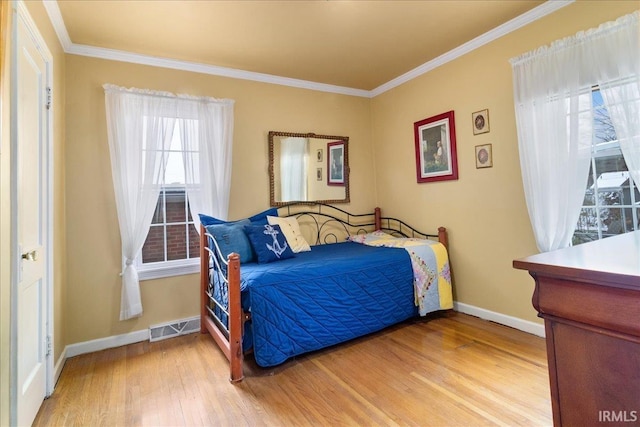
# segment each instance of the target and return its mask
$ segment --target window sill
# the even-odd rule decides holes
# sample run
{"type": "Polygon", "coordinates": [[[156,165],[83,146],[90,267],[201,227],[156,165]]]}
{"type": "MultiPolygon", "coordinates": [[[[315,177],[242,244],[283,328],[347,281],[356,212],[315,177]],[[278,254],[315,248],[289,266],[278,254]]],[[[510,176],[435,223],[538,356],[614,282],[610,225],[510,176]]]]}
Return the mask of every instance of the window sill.
{"type": "Polygon", "coordinates": [[[195,259],[191,259],[188,261],[184,261],[175,263],[171,262],[163,263],[158,263],[151,265],[138,266],[138,272],[139,280],[150,280],[181,275],[194,274],[199,273],[200,267],[199,258],[195,259]]]}

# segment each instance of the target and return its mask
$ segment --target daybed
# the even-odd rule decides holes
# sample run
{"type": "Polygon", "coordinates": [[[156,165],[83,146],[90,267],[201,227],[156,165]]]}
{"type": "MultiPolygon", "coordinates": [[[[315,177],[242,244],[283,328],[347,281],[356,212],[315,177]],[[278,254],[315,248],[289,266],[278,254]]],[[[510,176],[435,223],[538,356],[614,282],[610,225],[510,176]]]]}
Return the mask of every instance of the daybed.
{"type": "Polygon", "coordinates": [[[419,232],[400,220],[382,217],[378,207],[371,214],[354,215],[335,207],[320,203],[294,203],[269,210],[243,221],[225,222],[201,214],[201,332],[210,334],[230,362],[230,382],[243,380],[243,355],[252,351],[258,365],[264,367],[277,365],[294,356],[323,348],[377,331],[415,316],[452,308],[451,280],[446,247],[447,241],[446,229],[441,227],[432,235],[419,232]],[[266,256],[277,262],[264,262],[263,245],[268,248],[266,256]]]}

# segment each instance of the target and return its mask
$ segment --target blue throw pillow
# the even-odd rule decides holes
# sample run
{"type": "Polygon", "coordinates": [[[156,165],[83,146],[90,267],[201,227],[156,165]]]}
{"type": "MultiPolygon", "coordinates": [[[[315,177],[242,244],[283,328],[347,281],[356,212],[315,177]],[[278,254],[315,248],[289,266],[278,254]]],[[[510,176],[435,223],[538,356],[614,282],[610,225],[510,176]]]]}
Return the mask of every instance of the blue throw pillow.
{"type": "Polygon", "coordinates": [[[226,224],[230,222],[222,220],[203,214],[200,213],[198,214],[201,224],[206,227],[210,225],[219,224],[226,224]]]}
{"type": "Polygon", "coordinates": [[[266,263],[291,258],[294,254],[287,241],[279,225],[247,225],[244,227],[253,249],[257,257],[258,263],[266,263]]]}
{"type": "Polygon", "coordinates": [[[259,225],[264,225],[268,224],[267,216],[278,216],[278,209],[274,207],[257,214],[250,217],[249,218],[252,224],[259,225]]]}
{"type": "MultiPolygon", "coordinates": [[[[255,224],[263,225],[268,223],[267,216],[278,216],[277,208],[270,208],[251,217],[247,218],[250,221],[255,224]]],[[[200,221],[205,227],[209,225],[216,224],[223,224],[236,223],[240,221],[227,221],[203,214],[199,214],[200,221]]]]}
{"type": "Polygon", "coordinates": [[[212,224],[205,227],[208,233],[212,235],[215,239],[225,260],[230,253],[235,252],[239,254],[241,263],[253,262],[255,259],[250,242],[243,227],[252,223],[246,219],[232,223],[212,224]]]}

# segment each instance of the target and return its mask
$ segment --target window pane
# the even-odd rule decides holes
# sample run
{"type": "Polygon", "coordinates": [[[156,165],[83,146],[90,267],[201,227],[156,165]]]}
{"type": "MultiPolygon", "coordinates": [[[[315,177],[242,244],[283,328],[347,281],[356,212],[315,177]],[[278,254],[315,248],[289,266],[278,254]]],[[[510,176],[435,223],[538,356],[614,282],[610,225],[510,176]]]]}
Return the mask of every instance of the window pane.
{"type": "Polygon", "coordinates": [[[184,187],[180,189],[167,189],[166,194],[166,209],[167,223],[186,222],[186,213],[185,192],[184,187]]]}
{"type": "Polygon", "coordinates": [[[598,229],[599,225],[598,223],[597,212],[595,208],[583,208],[581,211],[573,238],[573,244],[577,244],[599,239],[598,238],[598,229]]]}
{"type": "Polygon", "coordinates": [[[585,197],[583,202],[583,206],[595,206],[595,195],[593,191],[594,190],[588,189],[585,193],[585,197]]]}
{"type": "Polygon", "coordinates": [[[196,230],[195,226],[193,224],[189,224],[189,258],[199,258],[199,241],[200,237],[196,230]]]}
{"type": "Polygon", "coordinates": [[[633,206],[640,201],[640,194],[637,189],[633,184],[633,182],[629,176],[621,187],[621,205],[630,207],[633,206]]]}
{"type": "Polygon", "coordinates": [[[152,219],[152,224],[162,224],[164,221],[164,211],[163,207],[164,199],[164,191],[160,191],[160,192],[157,205],[152,219]]]}
{"type": "Polygon", "coordinates": [[[142,257],[143,263],[156,262],[164,262],[164,249],[165,245],[164,238],[163,226],[151,226],[148,235],[142,250],[142,257]]]}
{"type": "Polygon", "coordinates": [[[187,259],[186,234],[186,225],[167,225],[167,256],[168,260],[187,259]]]}
{"type": "Polygon", "coordinates": [[[598,201],[600,205],[605,206],[609,206],[620,205],[622,200],[622,192],[620,187],[609,187],[611,188],[599,189],[598,192],[598,201]]]}
{"type": "Polygon", "coordinates": [[[626,225],[625,224],[625,214],[624,209],[620,208],[604,208],[601,215],[603,226],[603,237],[608,237],[614,235],[621,234],[625,232],[626,225]]]}
{"type": "Polygon", "coordinates": [[[165,171],[165,184],[184,184],[185,182],[184,163],[183,165],[182,154],[179,152],[169,152],[168,159],[165,171]]]}
{"type": "Polygon", "coordinates": [[[634,218],[634,209],[629,207],[622,209],[622,222],[624,226],[624,232],[631,232],[637,230],[637,222],[634,218]]]}
{"type": "Polygon", "coordinates": [[[619,145],[615,144],[618,148],[615,150],[609,150],[610,155],[601,156],[596,158],[596,167],[598,174],[606,173],[607,172],[624,171],[628,170],[625,162],[622,153],[619,148],[619,145]]]}

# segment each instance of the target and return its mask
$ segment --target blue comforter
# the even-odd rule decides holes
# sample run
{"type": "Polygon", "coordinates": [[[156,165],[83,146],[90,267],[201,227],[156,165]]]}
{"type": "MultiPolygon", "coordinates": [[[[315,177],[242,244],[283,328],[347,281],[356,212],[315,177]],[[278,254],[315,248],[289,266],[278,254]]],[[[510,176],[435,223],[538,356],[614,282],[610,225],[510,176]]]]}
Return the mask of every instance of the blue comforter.
{"type": "Polygon", "coordinates": [[[311,247],[312,251],[299,253],[293,258],[266,264],[246,264],[241,266],[243,303],[245,310],[250,309],[252,318],[245,335],[246,340],[252,334],[254,353],[257,364],[264,367],[277,365],[294,356],[326,347],[377,331],[416,315],[414,300],[413,272],[409,254],[403,248],[373,247],[350,242],[311,247]]]}

